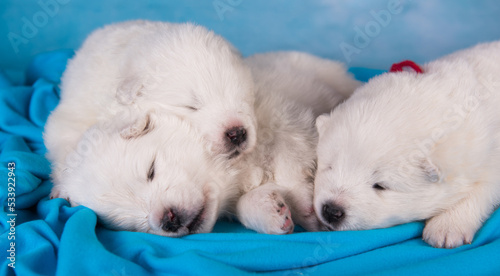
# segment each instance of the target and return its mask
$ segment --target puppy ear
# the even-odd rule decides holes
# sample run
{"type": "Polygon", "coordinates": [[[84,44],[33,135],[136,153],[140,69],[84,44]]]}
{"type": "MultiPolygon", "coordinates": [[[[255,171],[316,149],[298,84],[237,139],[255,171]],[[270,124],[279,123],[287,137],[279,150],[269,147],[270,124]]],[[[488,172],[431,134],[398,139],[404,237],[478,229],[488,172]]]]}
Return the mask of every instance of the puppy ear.
{"type": "Polygon", "coordinates": [[[120,136],[124,139],[130,139],[137,138],[146,134],[153,130],[154,128],[153,117],[151,112],[145,114],[138,117],[133,123],[126,126],[120,131],[120,136]]]}
{"type": "Polygon", "coordinates": [[[326,128],[326,125],[325,125],[330,118],[330,114],[328,113],[320,115],[316,119],[316,126],[317,130],[320,135],[322,134],[324,129],[326,128]]]}
{"type": "Polygon", "coordinates": [[[119,83],[116,93],[116,97],[119,103],[125,105],[130,105],[135,103],[136,99],[142,95],[142,91],[144,87],[142,82],[139,77],[134,77],[126,78],[119,83]]]}
{"type": "Polygon", "coordinates": [[[432,161],[427,158],[427,159],[422,160],[421,164],[420,162],[420,167],[426,180],[432,183],[440,182],[441,178],[441,173],[438,167],[432,163],[432,161]]]}

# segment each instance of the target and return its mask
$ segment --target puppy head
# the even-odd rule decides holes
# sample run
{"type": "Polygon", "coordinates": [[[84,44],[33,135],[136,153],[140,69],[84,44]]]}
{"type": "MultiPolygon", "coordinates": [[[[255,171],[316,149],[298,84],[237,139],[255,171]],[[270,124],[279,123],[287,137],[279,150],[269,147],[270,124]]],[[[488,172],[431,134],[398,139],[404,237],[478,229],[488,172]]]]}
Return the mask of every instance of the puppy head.
{"type": "Polygon", "coordinates": [[[318,164],[315,182],[314,207],[321,220],[333,230],[347,230],[381,228],[412,221],[430,218],[457,201],[457,193],[463,192],[460,187],[454,191],[447,182],[447,177],[440,167],[433,150],[436,145],[434,141],[428,140],[427,125],[431,123],[418,110],[423,108],[417,100],[404,91],[412,86],[394,86],[394,91],[390,88],[378,89],[369,83],[330,114],[319,116],[316,123],[319,134],[319,141],[317,146],[318,164]],[[402,97],[393,97],[389,99],[383,93],[400,93],[402,97]],[[404,103],[400,98],[409,100],[404,103]]]}
{"type": "Polygon", "coordinates": [[[223,154],[228,158],[233,158],[251,150],[255,146],[256,134],[256,119],[253,111],[254,99],[254,90],[252,76],[236,49],[221,37],[202,27],[189,24],[180,24],[164,29],[143,41],[137,42],[136,55],[140,58],[132,59],[124,68],[124,79],[118,90],[117,95],[119,101],[125,104],[150,105],[159,106],[191,122],[210,143],[212,152],[223,154]]]}
{"type": "Polygon", "coordinates": [[[160,117],[150,113],[135,118],[125,119],[128,123],[116,124],[122,120],[116,118],[111,122],[94,126],[84,134],[74,153],[69,155],[66,164],[66,168],[61,174],[60,183],[56,183],[55,192],[60,197],[67,198],[73,206],[83,205],[93,209],[104,224],[115,229],[146,232],[173,237],[194,233],[210,232],[224,203],[222,184],[212,176],[212,171],[216,170],[215,161],[207,155],[205,146],[199,134],[188,124],[174,117],[164,115],[160,117]]]}

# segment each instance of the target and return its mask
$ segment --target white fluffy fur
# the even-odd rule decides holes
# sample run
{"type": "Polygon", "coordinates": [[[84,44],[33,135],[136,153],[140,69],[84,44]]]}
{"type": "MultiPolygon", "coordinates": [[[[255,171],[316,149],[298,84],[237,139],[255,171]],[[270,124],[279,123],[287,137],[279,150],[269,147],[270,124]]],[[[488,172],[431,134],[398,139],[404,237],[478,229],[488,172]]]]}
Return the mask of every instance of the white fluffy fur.
{"type": "Polygon", "coordinates": [[[315,181],[314,206],[323,222],[330,223],[331,230],[367,229],[385,227],[416,220],[427,220],[423,235],[424,240],[436,247],[453,248],[472,241],[475,233],[500,202],[500,97],[500,42],[492,42],[458,52],[423,66],[424,74],[411,72],[389,73],[376,77],[360,88],[348,100],[329,115],[320,116],[316,121],[319,133],[318,156],[318,170],[315,181]]]}
{"type": "Polygon", "coordinates": [[[238,203],[237,210],[238,217],[244,225],[259,232],[277,234],[291,233],[295,222],[311,232],[321,229],[312,205],[314,175],[315,171],[315,148],[317,141],[317,133],[314,126],[315,115],[332,109],[351,94],[359,83],[351,77],[340,63],[322,59],[304,53],[292,52],[279,52],[277,53],[259,54],[246,59],[246,63],[251,67],[256,84],[255,112],[257,119],[257,140],[255,149],[240,160],[240,181],[244,194],[238,203]]]}
{"type": "Polygon", "coordinates": [[[251,150],[255,143],[255,127],[253,82],[250,71],[234,48],[222,38],[200,26],[143,21],[133,21],[108,26],[93,32],[68,65],[62,79],[60,103],[48,120],[45,130],[44,139],[53,168],[54,188],[51,195],[69,198],[73,205],[85,205],[95,210],[106,224],[123,229],[133,229],[172,236],[187,235],[185,227],[176,232],[161,231],[158,215],[172,208],[186,216],[186,225],[204,204],[203,225],[192,231],[197,232],[210,231],[218,215],[225,210],[226,203],[237,196],[238,188],[231,180],[231,167],[220,168],[216,160],[251,150]],[[238,147],[231,145],[225,136],[226,129],[242,125],[247,131],[247,141],[238,147]],[[156,184],[144,183],[155,152],[158,156],[156,184]],[[89,129],[100,134],[96,143],[82,134],[89,129]],[[217,180],[217,173],[221,173],[223,181],[217,180]],[[160,118],[175,115],[178,119],[160,118]],[[168,145],[160,141],[171,141],[168,145]]]}
{"type": "Polygon", "coordinates": [[[63,160],[69,148],[74,147],[82,131],[99,121],[108,119],[125,107],[135,108],[139,113],[154,109],[164,110],[190,121],[210,143],[214,152],[232,155],[235,151],[248,152],[255,143],[255,118],[253,114],[253,84],[249,70],[244,64],[238,52],[224,39],[203,27],[190,24],[176,24],[146,21],[132,21],[107,26],[92,33],[68,65],[62,79],[61,90],[63,91],[60,104],[53,113],[47,123],[45,135],[49,156],[53,160],[63,160]],[[226,130],[236,126],[243,126],[247,131],[247,141],[238,148],[231,145],[225,136],[226,130]]]}
{"type": "Polygon", "coordinates": [[[174,116],[165,114],[149,113],[149,131],[135,138],[123,138],[124,130],[128,132],[136,123],[125,116],[120,116],[109,121],[102,121],[94,125],[83,134],[76,148],[69,153],[65,163],[61,164],[64,168],[55,180],[52,196],[67,198],[73,206],[83,205],[95,211],[103,223],[115,229],[139,231],[174,237],[191,233],[210,232],[219,214],[229,207],[230,199],[234,199],[239,193],[230,171],[221,168],[216,157],[208,155],[204,140],[198,132],[187,123],[174,116]],[[182,218],[183,226],[176,231],[166,231],[162,229],[162,218],[167,210],[175,210],[175,215],[182,218]],[[154,166],[154,178],[148,180],[148,174],[154,166]],[[227,173],[220,174],[221,170],[227,173]]]}
{"type": "Polygon", "coordinates": [[[319,225],[312,206],[312,182],[315,166],[315,146],[317,138],[314,122],[315,115],[331,109],[350,94],[357,85],[341,65],[305,54],[292,52],[257,55],[242,61],[236,51],[221,38],[201,27],[188,24],[172,24],[155,22],[135,21],[108,26],[93,33],[70,62],[62,80],[62,96],[60,104],[49,118],[44,135],[49,157],[53,164],[54,186],[51,196],[67,198],[73,206],[84,205],[94,210],[102,222],[113,228],[148,232],[168,236],[175,236],[210,231],[219,215],[237,208],[238,217],[246,226],[259,232],[280,234],[293,231],[293,220],[310,230],[317,230],[319,225]],[[247,142],[238,148],[228,147],[224,134],[232,126],[243,126],[247,131],[247,142]],[[162,229],[162,220],[172,209],[177,217],[182,216],[182,225],[176,232],[162,229]],[[235,202],[241,193],[246,193],[235,207],[235,202]],[[241,153],[238,158],[227,159],[236,152],[241,153]],[[254,95],[254,81],[258,92],[254,95]],[[149,176],[154,167],[154,177],[149,176]]]}
{"type": "Polygon", "coordinates": [[[245,61],[252,69],[252,74],[259,84],[261,90],[268,90],[267,93],[280,94],[284,97],[306,108],[311,108],[315,117],[324,113],[330,112],[337,105],[351,95],[354,90],[360,85],[360,82],[355,80],[346,70],[343,64],[335,61],[320,58],[306,53],[300,52],[286,51],[288,52],[276,52],[257,54],[246,59],[245,61]]]}

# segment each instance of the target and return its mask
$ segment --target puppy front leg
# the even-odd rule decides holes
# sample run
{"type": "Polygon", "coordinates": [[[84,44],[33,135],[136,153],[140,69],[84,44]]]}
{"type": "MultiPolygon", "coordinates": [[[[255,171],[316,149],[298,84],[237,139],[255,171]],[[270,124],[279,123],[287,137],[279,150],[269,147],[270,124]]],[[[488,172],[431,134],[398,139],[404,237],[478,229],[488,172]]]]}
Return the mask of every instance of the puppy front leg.
{"type": "Polygon", "coordinates": [[[439,248],[454,248],[466,244],[472,243],[473,238],[478,229],[482,226],[483,221],[492,213],[494,205],[490,190],[480,183],[475,183],[474,190],[465,198],[460,201],[453,207],[427,220],[426,225],[423,231],[423,239],[432,246],[439,248]]]}
{"type": "Polygon", "coordinates": [[[273,183],[266,183],[246,193],[238,200],[237,207],[237,216],[241,223],[246,227],[261,233],[274,234],[288,234],[293,232],[294,226],[292,219],[291,212],[284,198],[282,188],[273,183]]]}

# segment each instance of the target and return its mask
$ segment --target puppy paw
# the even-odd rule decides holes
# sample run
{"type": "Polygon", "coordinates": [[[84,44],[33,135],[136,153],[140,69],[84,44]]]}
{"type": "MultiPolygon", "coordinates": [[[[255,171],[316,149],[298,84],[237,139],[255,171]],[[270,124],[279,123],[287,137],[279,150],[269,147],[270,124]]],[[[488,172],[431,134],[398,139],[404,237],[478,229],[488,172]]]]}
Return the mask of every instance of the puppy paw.
{"type": "Polygon", "coordinates": [[[54,186],[51,191],[50,195],[49,196],[50,199],[60,198],[64,198],[66,201],[70,202],[69,196],[65,195],[63,191],[60,188],[60,186],[54,186]]]}
{"type": "Polygon", "coordinates": [[[448,216],[444,215],[439,215],[428,220],[423,231],[423,240],[432,246],[438,248],[447,248],[449,249],[458,247],[462,245],[472,243],[473,238],[477,230],[475,227],[471,227],[466,223],[462,224],[458,223],[448,216]]]}
{"type": "Polygon", "coordinates": [[[60,194],[59,190],[54,188],[54,190],[53,188],[49,196],[51,200],[52,199],[59,198],[59,194],[60,194]]]}
{"type": "Polygon", "coordinates": [[[259,187],[249,192],[240,198],[237,207],[238,217],[242,224],[246,227],[261,233],[274,234],[288,234],[293,233],[294,225],[290,209],[283,198],[278,191],[266,189],[259,187]]]}
{"type": "Polygon", "coordinates": [[[270,202],[272,206],[270,207],[277,211],[274,215],[271,215],[271,222],[269,226],[268,232],[271,234],[289,234],[293,233],[294,228],[294,224],[292,220],[291,212],[289,208],[279,194],[274,193],[270,196],[276,199],[270,202]]]}

